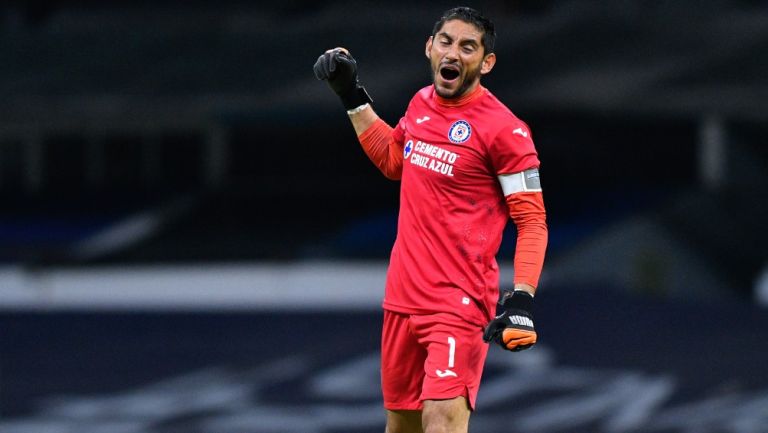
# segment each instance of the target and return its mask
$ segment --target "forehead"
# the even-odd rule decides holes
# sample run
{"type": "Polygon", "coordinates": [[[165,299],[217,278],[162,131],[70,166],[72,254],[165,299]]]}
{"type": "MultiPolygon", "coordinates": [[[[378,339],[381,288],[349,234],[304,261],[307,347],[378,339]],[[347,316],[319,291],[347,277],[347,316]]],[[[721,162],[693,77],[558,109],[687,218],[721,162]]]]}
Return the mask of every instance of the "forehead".
{"type": "Polygon", "coordinates": [[[437,33],[437,35],[445,34],[453,39],[466,40],[472,40],[480,42],[482,38],[482,30],[481,30],[473,24],[457,19],[451,19],[453,20],[446,21],[437,33]]]}

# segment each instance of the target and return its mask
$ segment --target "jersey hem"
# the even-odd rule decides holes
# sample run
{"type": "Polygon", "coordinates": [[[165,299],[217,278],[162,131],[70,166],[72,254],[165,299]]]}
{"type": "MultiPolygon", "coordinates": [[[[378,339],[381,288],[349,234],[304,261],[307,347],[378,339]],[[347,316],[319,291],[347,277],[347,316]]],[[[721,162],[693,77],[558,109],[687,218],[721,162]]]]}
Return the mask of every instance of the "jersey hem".
{"type": "Polygon", "coordinates": [[[384,301],[382,304],[382,308],[388,311],[402,314],[417,315],[448,314],[449,314],[472,325],[483,327],[486,326],[490,319],[482,319],[485,321],[478,321],[472,318],[459,315],[455,311],[447,309],[429,309],[414,307],[410,307],[394,304],[384,301]]]}

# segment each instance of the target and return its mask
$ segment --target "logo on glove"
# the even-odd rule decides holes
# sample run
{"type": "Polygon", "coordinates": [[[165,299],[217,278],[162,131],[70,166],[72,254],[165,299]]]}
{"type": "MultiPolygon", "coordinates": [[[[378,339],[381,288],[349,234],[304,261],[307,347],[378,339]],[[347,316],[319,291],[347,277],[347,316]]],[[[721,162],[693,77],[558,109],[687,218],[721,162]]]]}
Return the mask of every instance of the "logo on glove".
{"type": "Polygon", "coordinates": [[[530,327],[534,327],[533,321],[529,318],[524,316],[516,315],[512,315],[514,316],[509,316],[509,320],[513,325],[517,325],[530,327]]]}

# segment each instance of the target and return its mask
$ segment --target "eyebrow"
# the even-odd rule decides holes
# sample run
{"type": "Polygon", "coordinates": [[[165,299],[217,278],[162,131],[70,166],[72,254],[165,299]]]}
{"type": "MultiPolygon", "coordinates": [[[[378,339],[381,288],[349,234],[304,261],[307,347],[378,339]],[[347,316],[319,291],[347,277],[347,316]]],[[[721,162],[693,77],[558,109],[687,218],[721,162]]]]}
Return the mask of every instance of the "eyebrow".
{"type": "MultiPolygon", "coordinates": [[[[471,45],[474,47],[478,47],[480,46],[479,42],[474,39],[464,39],[460,41],[461,46],[462,45],[471,45]]],[[[440,37],[444,37],[451,41],[453,41],[455,38],[445,32],[440,32],[435,36],[440,37]]]]}

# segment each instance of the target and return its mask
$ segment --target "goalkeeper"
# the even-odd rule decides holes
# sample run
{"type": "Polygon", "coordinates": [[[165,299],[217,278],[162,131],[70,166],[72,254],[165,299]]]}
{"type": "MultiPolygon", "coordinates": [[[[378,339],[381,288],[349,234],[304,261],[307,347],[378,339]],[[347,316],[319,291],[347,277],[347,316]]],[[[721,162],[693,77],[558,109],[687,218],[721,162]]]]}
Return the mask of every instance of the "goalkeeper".
{"type": "Polygon", "coordinates": [[[330,49],[320,56],[314,66],[315,77],[326,81],[342,101],[366,155],[388,179],[401,180],[398,231],[391,255],[383,303],[382,355],[381,374],[388,433],[445,432],[467,432],[470,413],[474,408],[488,345],[492,341],[511,351],[525,350],[537,342],[532,306],[545,255],[548,234],[539,175],[539,161],[529,128],[479,82],[496,65],[494,24],[471,8],[451,8],[436,22],[424,49],[431,68],[433,83],[416,92],[403,116],[394,128],[378,117],[371,106],[372,99],[358,79],[356,61],[345,48],[330,49]],[[495,259],[505,226],[510,217],[517,226],[514,290],[499,293],[499,270],[495,259]]]}

